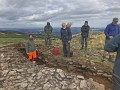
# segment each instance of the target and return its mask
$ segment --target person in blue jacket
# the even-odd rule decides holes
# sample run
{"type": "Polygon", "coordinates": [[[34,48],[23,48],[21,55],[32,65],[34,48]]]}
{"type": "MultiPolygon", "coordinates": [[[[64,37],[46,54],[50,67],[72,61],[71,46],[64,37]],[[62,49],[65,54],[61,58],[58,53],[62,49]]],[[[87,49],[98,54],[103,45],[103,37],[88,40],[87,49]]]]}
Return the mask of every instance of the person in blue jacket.
{"type": "MultiPolygon", "coordinates": [[[[114,37],[119,34],[120,34],[120,28],[118,24],[117,24],[119,20],[118,18],[113,18],[113,22],[107,25],[106,30],[105,28],[104,33],[106,37],[105,44],[106,44],[114,37]]],[[[107,53],[109,54],[109,59],[107,59],[111,61],[112,59],[112,54],[111,53],[107,53]]],[[[103,56],[103,58],[105,58],[106,52],[105,52],[103,56]]]]}
{"type": "Polygon", "coordinates": [[[120,35],[116,35],[118,36],[113,37],[113,39],[112,39],[106,44],[104,48],[106,50],[104,51],[111,52],[117,52],[117,56],[116,57],[114,66],[113,71],[113,77],[112,86],[112,90],[120,90],[120,35]]]}
{"type": "Polygon", "coordinates": [[[66,25],[66,23],[62,23],[61,33],[61,37],[60,38],[62,42],[63,45],[63,49],[64,57],[70,57],[70,40],[72,39],[72,35],[70,27],[72,26],[69,24],[66,25]]]}

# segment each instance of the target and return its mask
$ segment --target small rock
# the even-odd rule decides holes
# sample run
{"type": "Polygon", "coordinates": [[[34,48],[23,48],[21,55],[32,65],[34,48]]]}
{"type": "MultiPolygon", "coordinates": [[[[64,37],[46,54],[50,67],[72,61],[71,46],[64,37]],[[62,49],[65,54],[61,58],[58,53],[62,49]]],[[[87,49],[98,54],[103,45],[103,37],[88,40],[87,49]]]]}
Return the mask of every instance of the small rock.
{"type": "Polygon", "coordinates": [[[16,70],[19,72],[23,72],[25,70],[21,69],[16,70]]]}
{"type": "Polygon", "coordinates": [[[3,76],[6,76],[8,74],[9,70],[3,70],[2,73],[3,76]]]}
{"type": "Polygon", "coordinates": [[[33,73],[32,76],[33,77],[37,74],[33,73]]]}
{"type": "Polygon", "coordinates": [[[67,81],[63,81],[61,82],[62,86],[62,90],[69,88],[68,87],[67,81]]]}
{"type": "Polygon", "coordinates": [[[45,83],[43,89],[46,90],[48,90],[50,87],[51,86],[50,83],[46,83],[46,85],[45,83]]]}
{"type": "Polygon", "coordinates": [[[72,89],[76,89],[77,85],[74,83],[73,83],[69,85],[69,88],[72,89]]]}
{"type": "Polygon", "coordinates": [[[86,68],[86,65],[82,65],[82,68],[86,68]]]}
{"type": "Polygon", "coordinates": [[[58,80],[62,80],[61,76],[59,74],[55,74],[55,76],[58,80]]]}
{"type": "Polygon", "coordinates": [[[53,90],[60,90],[62,90],[57,87],[53,90]]]}
{"type": "Polygon", "coordinates": [[[27,72],[30,73],[34,73],[34,68],[30,68],[32,69],[28,69],[27,72]]]}
{"type": "Polygon", "coordinates": [[[17,76],[17,79],[21,79],[22,77],[21,76],[17,76]]]}
{"type": "Polygon", "coordinates": [[[97,70],[98,73],[103,73],[103,71],[101,70],[97,70]]]}
{"type": "Polygon", "coordinates": [[[38,72],[37,75],[38,76],[42,76],[42,72],[38,72]]]}
{"type": "Polygon", "coordinates": [[[8,63],[1,63],[1,69],[4,70],[8,69],[8,63]]]}
{"type": "Polygon", "coordinates": [[[29,82],[34,82],[33,78],[31,77],[29,78],[28,79],[29,82]]]}
{"type": "Polygon", "coordinates": [[[56,72],[58,72],[63,79],[65,76],[64,71],[60,69],[57,69],[56,72]]]}
{"type": "Polygon", "coordinates": [[[78,75],[77,77],[78,79],[82,79],[83,81],[84,77],[85,76],[82,76],[78,75]]]}
{"type": "Polygon", "coordinates": [[[4,58],[4,54],[2,52],[1,57],[2,58],[4,58]]]}
{"type": "Polygon", "coordinates": [[[87,81],[86,80],[82,80],[80,84],[80,88],[82,89],[86,89],[84,88],[87,87],[87,81]]]}
{"type": "Polygon", "coordinates": [[[15,75],[16,71],[11,71],[10,70],[9,75],[15,75]]]}

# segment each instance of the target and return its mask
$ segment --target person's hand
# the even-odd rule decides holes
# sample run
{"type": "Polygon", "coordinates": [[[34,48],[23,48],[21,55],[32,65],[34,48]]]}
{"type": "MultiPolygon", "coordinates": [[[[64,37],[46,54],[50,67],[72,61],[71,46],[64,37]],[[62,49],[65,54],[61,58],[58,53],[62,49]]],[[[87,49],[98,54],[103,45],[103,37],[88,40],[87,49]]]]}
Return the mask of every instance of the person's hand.
{"type": "Polygon", "coordinates": [[[112,37],[114,36],[109,36],[110,39],[114,38],[112,37]]]}
{"type": "Polygon", "coordinates": [[[29,55],[29,53],[26,54],[29,55]]]}

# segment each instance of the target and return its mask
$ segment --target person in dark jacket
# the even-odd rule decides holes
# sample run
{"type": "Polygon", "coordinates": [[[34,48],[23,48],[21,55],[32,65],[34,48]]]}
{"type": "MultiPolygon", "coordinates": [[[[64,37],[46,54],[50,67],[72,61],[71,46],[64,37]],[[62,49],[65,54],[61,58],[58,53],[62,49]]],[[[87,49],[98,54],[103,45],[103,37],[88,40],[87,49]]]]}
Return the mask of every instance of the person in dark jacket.
{"type": "Polygon", "coordinates": [[[36,57],[37,59],[36,51],[36,47],[33,39],[33,35],[31,34],[29,34],[29,37],[28,42],[27,40],[25,47],[26,45],[26,52],[28,56],[28,59],[34,63],[36,63],[36,57]]]}
{"type": "Polygon", "coordinates": [[[53,28],[52,27],[50,24],[50,22],[47,22],[47,24],[44,28],[45,36],[45,45],[48,46],[46,45],[51,45],[52,44],[52,40],[51,40],[53,28]]]}
{"type": "MultiPolygon", "coordinates": [[[[113,18],[113,22],[107,25],[106,30],[105,28],[104,33],[106,37],[105,44],[106,44],[114,37],[119,34],[120,34],[120,28],[118,24],[117,24],[119,19],[117,18],[113,18]]],[[[109,59],[107,60],[111,61],[112,59],[112,54],[110,53],[108,53],[109,55],[109,59]]],[[[104,52],[103,58],[104,59],[106,54],[107,54],[107,52],[104,52]]],[[[103,61],[104,61],[104,60],[103,60],[103,61]]]]}
{"type": "Polygon", "coordinates": [[[84,25],[81,27],[81,45],[82,45],[81,49],[83,49],[84,48],[84,44],[85,44],[85,49],[87,49],[87,43],[88,45],[87,41],[89,34],[90,26],[88,25],[88,21],[85,21],[84,25]]]}
{"type": "Polygon", "coordinates": [[[69,23],[67,26],[66,23],[62,23],[61,34],[61,40],[63,45],[63,49],[64,57],[70,57],[70,40],[72,39],[72,35],[69,23]]]}
{"type": "Polygon", "coordinates": [[[104,46],[105,51],[110,52],[117,52],[117,56],[116,57],[114,66],[113,71],[113,77],[112,86],[112,90],[120,90],[120,35],[118,35],[114,37],[105,45],[105,48],[104,46]]]}

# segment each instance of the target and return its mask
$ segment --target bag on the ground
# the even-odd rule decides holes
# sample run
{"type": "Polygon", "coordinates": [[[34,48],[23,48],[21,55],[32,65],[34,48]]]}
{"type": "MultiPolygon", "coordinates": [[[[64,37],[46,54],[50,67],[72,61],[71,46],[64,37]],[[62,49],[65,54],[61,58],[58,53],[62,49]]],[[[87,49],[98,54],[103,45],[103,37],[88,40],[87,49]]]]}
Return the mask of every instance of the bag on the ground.
{"type": "Polygon", "coordinates": [[[52,51],[52,54],[55,55],[59,55],[60,53],[58,48],[54,48],[52,51]]]}

